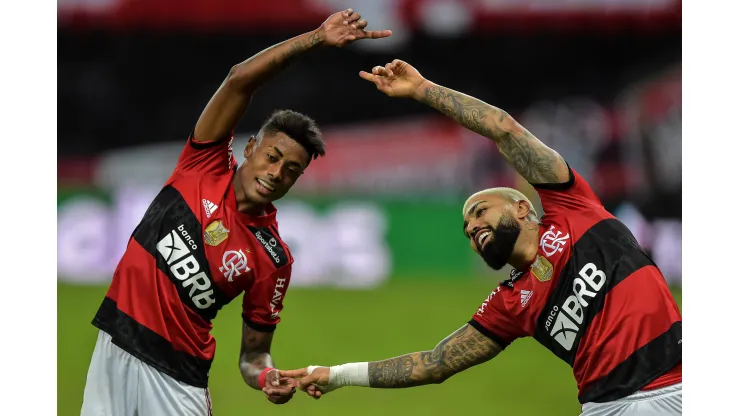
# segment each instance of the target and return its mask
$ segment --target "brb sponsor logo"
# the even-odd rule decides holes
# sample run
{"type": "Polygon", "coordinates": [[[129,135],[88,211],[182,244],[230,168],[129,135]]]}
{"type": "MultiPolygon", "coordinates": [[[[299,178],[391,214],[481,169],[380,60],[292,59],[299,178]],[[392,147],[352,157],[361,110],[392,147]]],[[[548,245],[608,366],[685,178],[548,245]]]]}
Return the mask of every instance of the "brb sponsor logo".
{"type": "Polygon", "coordinates": [[[198,247],[183,225],[179,225],[177,229],[172,231],[157,243],[157,250],[167,263],[173,276],[180,282],[183,288],[190,288],[188,295],[196,307],[200,309],[205,309],[211,306],[215,301],[211,287],[211,282],[208,276],[204,272],[200,270],[200,266],[191,251],[197,250],[198,247]]]}
{"type": "Polygon", "coordinates": [[[281,277],[276,279],[276,283],[272,297],[270,303],[271,318],[276,319],[279,315],[280,309],[278,308],[284,296],[286,287],[287,278],[281,277]]]}
{"type": "Polygon", "coordinates": [[[265,240],[265,239],[259,230],[255,235],[259,242],[263,245],[265,249],[272,257],[276,264],[280,264],[280,258],[275,251],[274,247],[276,247],[277,243],[276,239],[272,236],[269,241],[265,240]]]}
{"type": "Polygon", "coordinates": [[[606,275],[592,263],[587,263],[579,272],[579,276],[573,280],[573,293],[565,301],[561,307],[554,306],[547,317],[545,328],[558,343],[568,351],[572,349],[578,333],[584,320],[584,309],[589,306],[589,300],[594,299],[606,282],[606,275]]]}
{"type": "Polygon", "coordinates": [[[565,234],[563,237],[561,231],[554,231],[556,226],[550,226],[549,230],[542,235],[540,242],[540,246],[544,252],[547,257],[551,257],[553,255],[558,252],[562,252],[564,246],[569,238],[569,234],[565,234]]]}

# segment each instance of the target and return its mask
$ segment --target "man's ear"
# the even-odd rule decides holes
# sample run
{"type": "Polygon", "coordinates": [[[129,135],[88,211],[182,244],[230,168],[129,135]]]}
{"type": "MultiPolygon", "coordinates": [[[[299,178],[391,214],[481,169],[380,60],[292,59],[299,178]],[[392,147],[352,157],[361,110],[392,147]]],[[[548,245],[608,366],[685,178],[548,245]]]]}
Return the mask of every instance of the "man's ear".
{"type": "Polygon", "coordinates": [[[517,206],[516,217],[522,220],[526,219],[532,209],[528,202],[523,200],[519,201],[518,200],[517,206]]]}

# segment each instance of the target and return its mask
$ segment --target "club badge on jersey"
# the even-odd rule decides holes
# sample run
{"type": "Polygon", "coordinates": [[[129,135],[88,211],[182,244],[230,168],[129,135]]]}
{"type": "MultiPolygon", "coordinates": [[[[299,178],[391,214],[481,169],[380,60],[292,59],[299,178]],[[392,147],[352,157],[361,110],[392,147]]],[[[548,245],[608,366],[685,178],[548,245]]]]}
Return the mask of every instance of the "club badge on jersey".
{"type": "Polygon", "coordinates": [[[538,254],[535,260],[531,266],[531,270],[532,274],[536,277],[538,281],[543,282],[547,282],[552,278],[553,272],[553,265],[544,257],[538,254]]]}
{"type": "Polygon", "coordinates": [[[210,223],[205,229],[204,235],[204,239],[207,244],[211,246],[217,246],[227,239],[228,237],[229,230],[225,228],[225,227],[219,219],[210,223]]]}
{"type": "Polygon", "coordinates": [[[563,236],[561,231],[555,229],[555,225],[551,225],[548,231],[543,234],[540,240],[540,246],[547,257],[550,257],[557,253],[562,253],[565,245],[570,236],[568,233],[563,236]]]}
{"type": "MultiPolygon", "coordinates": [[[[222,266],[218,268],[223,274],[226,279],[230,282],[233,282],[233,278],[251,270],[248,266],[248,260],[243,250],[227,250],[222,257],[222,266]]],[[[249,253],[248,248],[245,252],[249,253]]]]}

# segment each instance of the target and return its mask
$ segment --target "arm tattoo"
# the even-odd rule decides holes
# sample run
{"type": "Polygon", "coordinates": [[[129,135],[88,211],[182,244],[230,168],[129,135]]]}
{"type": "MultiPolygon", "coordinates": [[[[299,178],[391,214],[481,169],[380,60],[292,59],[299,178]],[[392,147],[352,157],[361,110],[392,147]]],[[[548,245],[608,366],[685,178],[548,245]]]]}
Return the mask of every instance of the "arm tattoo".
{"type": "Polygon", "coordinates": [[[473,366],[486,362],[497,355],[502,350],[497,344],[474,328],[467,324],[443,340],[431,351],[418,352],[382,361],[369,363],[369,373],[370,387],[381,388],[400,388],[417,386],[434,383],[440,383],[455,374],[473,366]]]}
{"type": "Polygon", "coordinates": [[[240,355],[240,368],[243,379],[250,386],[259,390],[259,385],[258,378],[263,369],[269,367],[274,367],[270,351],[273,333],[260,332],[248,327],[245,323],[243,325],[241,350],[240,355]]]}
{"type": "Polygon", "coordinates": [[[300,38],[291,43],[290,48],[284,51],[278,56],[273,57],[270,61],[270,67],[274,70],[281,70],[288,66],[295,58],[303,52],[315,46],[321,42],[322,38],[319,32],[315,31],[310,35],[305,43],[300,38]]]}
{"type": "Polygon", "coordinates": [[[281,70],[285,68],[303,51],[307,49],[307,48],[300,39],[293,42],[290,46],[290,48],[284,51],[277,56],[273,57],[270,61],[270,65],[271,69],[276,70],[281,70]]]}
{"type": "Polygon", "coordinates": [[[531,183],[553,183],[560,182],[556,170],[559,164],[564,163],[559,155],[554,151],[546,146],[518,123],[505,111],[462,93],[439,86],[435,85],[426,88],[422,102],[436,109],[456,121],[463,126],[495,141],[501,153],[514,168],[526,179],[531,183]]]}

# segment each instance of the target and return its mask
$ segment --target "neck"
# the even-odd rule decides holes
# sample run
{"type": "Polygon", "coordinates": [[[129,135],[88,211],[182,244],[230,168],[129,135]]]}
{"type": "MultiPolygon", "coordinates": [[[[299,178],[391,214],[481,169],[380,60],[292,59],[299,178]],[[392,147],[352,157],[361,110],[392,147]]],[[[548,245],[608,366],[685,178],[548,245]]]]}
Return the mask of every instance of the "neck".
{"type": "Polygon", "coordinates": [[[525,270],[535,259],[538,251],[539,241],[539,230],[540,226],[539,222],[529,221],[522,226],[520,236],[516,244],[513,252],[509,260],[509,264],[517,270],[525,270]]]}
{"type": "Polygon", "coordinates": [[[233,183],[235,194],[237,210],[245,214],[258,216],[265,214],[266,205],[262,203],[256,203],[250,200],[246,194],[242,185],[241,176],[238,171],[234,178],[233,183]]]}

